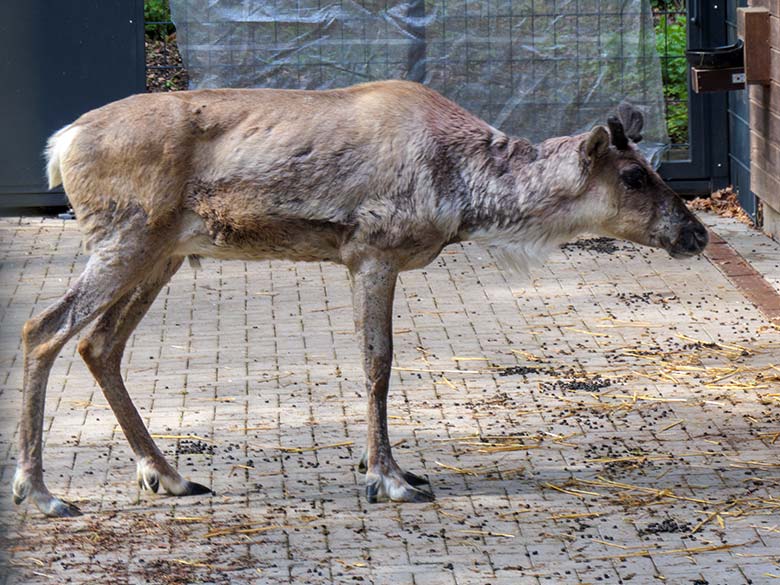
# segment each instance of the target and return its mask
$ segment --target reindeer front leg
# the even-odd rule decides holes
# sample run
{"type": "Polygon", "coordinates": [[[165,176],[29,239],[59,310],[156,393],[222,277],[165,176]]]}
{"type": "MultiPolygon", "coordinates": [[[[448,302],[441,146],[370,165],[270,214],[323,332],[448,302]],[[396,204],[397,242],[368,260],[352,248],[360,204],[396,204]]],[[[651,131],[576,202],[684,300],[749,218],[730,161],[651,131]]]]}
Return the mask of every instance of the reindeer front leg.
{"type": "Polygon", "coordinates": [[[363,260],[351,270],[353,285],[353,300],[356,330],[363,356],[368,398],[368,428],[366,458],[366,493],[369,504],[384,501],[411,502],[431,502],[434,498],[431,492],[419,488],[426,480],[401,469],[392,456],[387,423],[387,397],[393,352],[392,343],[392,317],[393,299],[398,271],[390,259],[379,257],[373,257],[363,260]]]}

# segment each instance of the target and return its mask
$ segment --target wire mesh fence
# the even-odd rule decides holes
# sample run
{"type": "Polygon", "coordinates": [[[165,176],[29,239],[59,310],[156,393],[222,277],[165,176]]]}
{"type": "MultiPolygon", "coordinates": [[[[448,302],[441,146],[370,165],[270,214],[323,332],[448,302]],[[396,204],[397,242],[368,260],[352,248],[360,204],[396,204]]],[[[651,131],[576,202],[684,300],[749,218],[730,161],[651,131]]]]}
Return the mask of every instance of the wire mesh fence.
{"type": "MultiPolygon", "coordinates": [[[[383,77],[404,77],[454,88],[447,95],[465,104],[481,101],[480,115],[513,128],[512,94],[523,79],[533,79],[534,105],[540,109],[558,107],[562,118],[570,117],[569,127],[585,125],[594,117],[587,111],[614,102],[615,97],[647,92],[646,68],[636,65],[647,56],[625,53],[623,44],[631,26],[643,25],[635,4],[578,0],[461,3],[445,0],[405,2],[403,14],[393,14],[387,3],[382,43],[372,45],[366,35],[377,34],[370,24],[370,2],[359,2],[357,14],[351,14],[349,27],[330,18],[326,36],[319,33],[315,50],[300,50],[313,42],[311,21],[319,19],[318,27],[322,28],[322,14],[330,5],[318,2],[305,4],[298,1],[294,18],[278,9],[278,3],[253,3],[260,13],[244,13],[231,22],[209,23],[206,41],[220,40],[221,47],[189,54],[191,64],[211,72],[229,68],[238,79],[232,85],[291,87],[335,87],[383,77]],[[571,87],[561,83],[561,71],[578,80],[574,92],[590,96],[588,105],[570,99],[571,87]],[[454,44],[458,51],[458,60],[453,67],[430,70],[429,64],[451,57],[454,44]],[[286,50],[289,54],[270,68],[267,54],[278,55],[286,50]],[[439,12],[435,20],[430,18],[431,9],[439,12]],[[272,5],[275,12],[261,9],[272,5]],[[455,36],[451,31],[467,32],[455,36]]],[[[684,55],[687,25],[685,0],[652,0],[652,25],[664,85],[663,102],[666,129],[672,145],[672,158],[684,157],[688,147],[688,99],[687,68],[684,55]]],[[[187,85],[187,72],[181,61],[171,20],[147,20],[148,89],[155,91],[179,89],[187,85]]],[[[513,115],[534,119],[538,114],[527,106],[513,115]]],[[[343,10],[344,0],[333,5],[343,10]]]]}
{"type": "Polygon", "coordinates": [[[174,91],[188,88],[189,77],[186,69],[183,64],[176,39],[175,25],[170,19],[170,13],[166,2],[156,5],[160,8],[156,11],[150,10],[147,3],[145,27],[146,77],[146,85],[147,91],[155,92],[164,91],[174,91]]]}

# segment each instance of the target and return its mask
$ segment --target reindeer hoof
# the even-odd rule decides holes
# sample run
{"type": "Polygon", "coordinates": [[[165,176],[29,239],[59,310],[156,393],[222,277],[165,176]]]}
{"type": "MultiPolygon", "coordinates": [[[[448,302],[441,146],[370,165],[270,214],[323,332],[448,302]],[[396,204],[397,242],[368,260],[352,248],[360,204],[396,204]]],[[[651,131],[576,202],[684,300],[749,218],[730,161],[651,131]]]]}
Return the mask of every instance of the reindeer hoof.
{"type": "Polygon", "coordinates": [[[198,483],[189,481],[183,478],[166,464],[163,465],[168,468],[164,471],[158,470],[158,465],[146,458],[138,460],[137,469],[137,479],[139,488],[157,493],[161,485],[165,492],[171,495],[178,496],[200,495],[212,493],[210,489],[198,483]]]}
{"type": "Polygon", "coordinates": [[[427,478],[419,476],[410,472],[404,471],[403,474],[403,478],[411,485],[417,487],[421,486],[426,485],[430,486],[430,482],[427,478]]]}
{"type": "Polygon", "coordinates": [[[82,516],[82,513],[78,507],[73,504],[50,495],[42,500],[34,497],[33,500],[37,508],[44,514],[49,517],[65,518],[82,516]]]}
{"type": "Polygon", "coordinates": [[[368,503],[390,502],[426,503],[434,501],[435,497],[430,489],[428,480],[411,473],[400,470],[383,475],[372,473],[366,474],[366,494],[368,503]],[[424,485],[429,485],[428,489],[419,489],[424,485]]]}
{"type": "Polygon", "coordinates": [[[78,507],[70,503],[53,496],[44,486],[36,488],[32,484],[29,479],[18,473],[17,474],[14,483],[13,491],[14,493],[13,499],[15,504],[19,505],[29,497],[37,509],[47,517],[62,518],[82,516],[82,514],[78,507]]]}
{"type": "MultiPolygon", "coordinates": [[[[403,477],[408,483],[413,486],[430,485],[430,481],[426,478],[421,477],[409,472],[403,471],[403,477]]],[[[364,450],[357,465],[357,469],[359,473],[363,474],[367,473],[368,468],[367,463],[367,452],[364,450]]]]}
{"type": "Polygon", "coordinates": [[[191,481],[187,481],[187,486],[185,492],[177,495],[181,496],[194,495],[198,495],[213,494],[213,491],[209,488],[201,484],[191,481]]]}

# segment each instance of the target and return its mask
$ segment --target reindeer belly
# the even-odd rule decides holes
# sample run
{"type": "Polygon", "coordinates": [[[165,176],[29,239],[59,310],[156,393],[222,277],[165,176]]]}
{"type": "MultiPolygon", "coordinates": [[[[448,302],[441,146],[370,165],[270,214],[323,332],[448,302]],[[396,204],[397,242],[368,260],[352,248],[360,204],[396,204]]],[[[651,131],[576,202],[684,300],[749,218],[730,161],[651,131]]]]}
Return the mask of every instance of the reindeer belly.
{"type": "Polygon", "coordinates": [[[344,227],[326,222],[296,218],[284,218],[265,215],[253,215],[245,210],[236,210],[237,218],[231,214],[203,215],[189,211],[185,212],[181,225],[176,254],[181,255],[195,255],[225,259],[259,260],[264,259],[283,259],[295,261],[325,261],[340,262],[341,257],[340,250],[345,231],[344,227]]]}

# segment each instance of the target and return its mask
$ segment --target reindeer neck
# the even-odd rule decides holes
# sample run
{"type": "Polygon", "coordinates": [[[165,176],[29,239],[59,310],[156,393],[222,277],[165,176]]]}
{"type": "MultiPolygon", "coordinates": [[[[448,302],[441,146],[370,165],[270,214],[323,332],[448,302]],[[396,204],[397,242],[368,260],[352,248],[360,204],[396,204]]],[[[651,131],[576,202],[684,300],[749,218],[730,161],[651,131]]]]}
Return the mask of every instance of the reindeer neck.
{"type": "Polygon", "coordinates": [[[556,225],[561,208],[579,186],[581,174],[575,140],[569,137],[551,139],[536,145],[533,150],[521,153],[522,158],[513,158],[504,162],[504,168],[491,157],[472,157],[466,164],[469,169],[467,182],[469,205],[463,216],[459,237],[463,240],[475,240],[489,245],[493,240],[498,245],[510,242],[522,242],[529,238],[557,239],[559,229],[556,225]]]}

